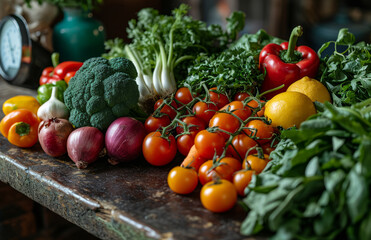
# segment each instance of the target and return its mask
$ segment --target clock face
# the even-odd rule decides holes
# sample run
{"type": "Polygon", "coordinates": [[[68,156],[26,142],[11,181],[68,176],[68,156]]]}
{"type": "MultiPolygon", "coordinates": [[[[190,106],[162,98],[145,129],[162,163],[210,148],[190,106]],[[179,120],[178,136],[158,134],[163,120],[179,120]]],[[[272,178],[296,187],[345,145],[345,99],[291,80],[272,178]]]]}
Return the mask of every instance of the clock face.
{"type": "Polygon", "coordinates": [[[21,65],[22,53],[22,36],[19,28],[15,21],[13,21],[10,19],[1,26],[0,31],[0,67],[5,74],[6,78],[11,79],[15,78],[19,70],[21,65]]]}

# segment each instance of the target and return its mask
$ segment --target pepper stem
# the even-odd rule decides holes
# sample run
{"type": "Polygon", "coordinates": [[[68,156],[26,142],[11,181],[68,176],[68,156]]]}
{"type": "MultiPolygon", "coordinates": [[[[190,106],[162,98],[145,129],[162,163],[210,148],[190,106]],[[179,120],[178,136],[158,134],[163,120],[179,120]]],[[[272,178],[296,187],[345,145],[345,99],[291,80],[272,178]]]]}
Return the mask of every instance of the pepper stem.
{"type": "Polygon", "coordinates": [[[58,52],[54,52],[53,54],[52,52],[51,58],[53,67],[55,68],[59,63],[59,59],[60,55],[58,52]]]}
{"type": "Polygon", "coordinates": [[[287,51],[285,55],[285,59],[290,62],[291,62],[294,57],[294,52],[298,38],[299,37],[303,34],[303,30],[302,26],[296,26],[292,31],[290,36],[289,43],[287,51]]]}

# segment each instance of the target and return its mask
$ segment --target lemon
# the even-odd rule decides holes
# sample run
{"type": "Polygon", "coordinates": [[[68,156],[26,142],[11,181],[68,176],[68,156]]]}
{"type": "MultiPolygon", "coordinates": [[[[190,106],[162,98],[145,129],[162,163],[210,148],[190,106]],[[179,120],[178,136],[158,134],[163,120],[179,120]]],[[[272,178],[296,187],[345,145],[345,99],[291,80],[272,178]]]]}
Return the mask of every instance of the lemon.
{"type": "Polygon", "coordinates": [[[313,102],[316,101],[323,103],[326,101],[331,102],[331,99],[330,94],[326,87],[319,81],[315,79],[307,77],[303,77],[302,79],[296,81],[290,85],[286,91],[293,91],[302,93],[308,96],[313,102]]]}
{"type": "Polygon", "coordinates": [[[306,120],[310,116],[316,114],[316,110],[314,105],[310,98],[303,94],[299,92],[288,92],[286,91],[275,96],[270,100],[266,103],[264,115],[270,120],[273,127],[277,127],[280,126],[286,129],[295,126],[299,128],[301,123],[306,120]]]}

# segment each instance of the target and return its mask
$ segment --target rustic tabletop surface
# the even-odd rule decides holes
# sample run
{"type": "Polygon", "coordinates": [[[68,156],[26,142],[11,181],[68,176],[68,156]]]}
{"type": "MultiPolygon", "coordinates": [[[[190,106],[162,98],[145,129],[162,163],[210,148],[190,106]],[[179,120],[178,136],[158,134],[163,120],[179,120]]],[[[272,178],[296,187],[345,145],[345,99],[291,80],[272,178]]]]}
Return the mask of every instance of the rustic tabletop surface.
{"type": "MultiPolygon", "coordinates": [[[[0,181],[8,184],[15,189],[101,239],[253,239],[244,237],[239,234],[240,225],[247,213],[237,204],[231,211],[221,214],[212,213],[202,207],[199,198],[200,187],[192,194],[185,196],[174,194],[167,185],[166,179],[169,170],[181,161],[176,161],[164,167],[152,167],[142,159],[138,159],[135,163],[111,166],[104,157],[83,170],[77,169],[73,162],[66,156],[57,158],[50,157],[43,152],[39,144],[29,149],[21,149],[10,144],[4,137],[0,135],[0,181]]],[[[5,83],[0,78],[0,107],[7,98],[20,94],[35,95],[35,91],[12,86],[5,83]]],[[[1,112],[0,117],[4,117],[1,112]]]]}

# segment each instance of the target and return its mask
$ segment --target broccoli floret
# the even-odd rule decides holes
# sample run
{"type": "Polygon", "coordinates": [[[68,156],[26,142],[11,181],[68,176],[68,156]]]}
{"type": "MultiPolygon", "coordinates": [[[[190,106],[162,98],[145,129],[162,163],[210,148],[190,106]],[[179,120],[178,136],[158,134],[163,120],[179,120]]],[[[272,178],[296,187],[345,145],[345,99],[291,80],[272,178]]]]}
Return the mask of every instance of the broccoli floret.
{"type": "Polygon", "coordinates": [[[132,116],[133,110],[137,110],[139,95],[138,86],[135,80],[137,74],[135,67],[131,61],[125,58],[117,58],[109,60],[101,57],[88,59],[69,82],[69,86],[64,93],[65,104],[70,111],[70,116],[69,121],[76,127],[91,126],[96,127],[104,132],[112,122],[116,119],[123,116],[132,116]]]}

